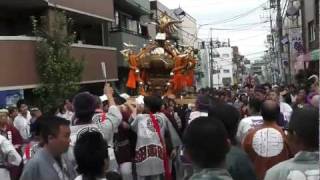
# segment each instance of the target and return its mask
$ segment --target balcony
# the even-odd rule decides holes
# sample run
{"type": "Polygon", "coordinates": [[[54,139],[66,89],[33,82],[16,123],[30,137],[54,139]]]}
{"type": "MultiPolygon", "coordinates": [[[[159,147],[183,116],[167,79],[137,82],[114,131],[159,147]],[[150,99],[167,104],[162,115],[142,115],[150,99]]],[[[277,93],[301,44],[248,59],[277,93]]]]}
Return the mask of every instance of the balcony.
{"type": "Polygon", "coordinates": [[[26,10],[43,8],[47,6],[47,3],[43,0],[0,0],[0,8],[5,8],[5,10],[9,10],[15,9],[26,10]]]}
{"type": "Polygon", "coordinates": [[[138,17],[142,15],[150,14],[150,4],[149,0],[116,0],[114,1],[115,5],[115,8],[119,9],[130,14],[134,16],[138,16],[138,17]]]}
{"type": "MultiPolygon", "coordinates": [[[[24,36],[0,36],[0,52],[1,56],[0,61],[1,64],[0,69],[0,90],[26,89],[35,87],[39,84],[36,68],[36,54],[35,50],[36,46],[36,38],[24,36]]],[[[77,59],[84,59],[84,71],[82,77],[82,84],[89,83],[103,82],[104,80],[101,70],[101,61],[105,62],[107,67],[107,76],[110,81],[117,80],[117,73],[116,48],[79,44],[72,44],[71,55],[77,59]]]]}
{"type": "Polygon", "coordinates": [[[0,0],[0,7],[2,11],[17,10],[28,10],[43,9],[47,9],[49,6],[54,7],[68,11],[86,15],[109,21],[114,20],[114,11],[113,0],[89,0],[91,1],[85,0],[0,0]]]}
{"type": "Polygon", "coordinates": [[[146,33],[148,32],[144,33],[139,33],[135,31],[133,31],[123,27],[112,27],[111,29],[111,33],[122,32],[128,34],[135,35],[133,36],[138,36],[145,39],[149,38],[148,34],[146,33]]]}
{"type": "Polygon", "coordinates": [[[109,21],[114,19],[113,17],[114,11],[113,0],[89,0],[91,1],[85,0],[47,0],[49,6],[55,7],[66,10],[67,11],[75,12],[80,14],[84,14],[90,16],[94,16],[101,19],[107,20],[109,21]]]}
{"type": "Polygon", "coordinates": [[[118,79],[116,52],[116,48],[112,47],[107,47],[90,45],[82,44],[74,44],[72,45],[71,54],[72,56],[77,59],[81,59],[83,58],[85,62],[85,66],[82,78],[82,83],[87,83],[104,82],[104,78],[102,74],[101,66],[101,62],[105,62],[107,70],[107,77],[109,81],[114,81],[118,79]]]}
{"type": "MultiPolygon", "coordinates": [[[[148,37],[146,36],[144,36],[136,32],[132,31],[122,28],[116,27],[118,28],[112,28],[112,30],[110,33],[110,42],[114,42],[111,44],[116,47],[119,51],[120,50],[124,49],[123,43],[126,43],[135,45],[134,51],[137,52],[138,52],[139,49],[143,47],[143,45],[147,43],[148,41],[148,37]]],[[[126,67],[129,65],[123,59],[123,55],[119,52],[117,53],[118,65],[122,67],[126,67]]]]}

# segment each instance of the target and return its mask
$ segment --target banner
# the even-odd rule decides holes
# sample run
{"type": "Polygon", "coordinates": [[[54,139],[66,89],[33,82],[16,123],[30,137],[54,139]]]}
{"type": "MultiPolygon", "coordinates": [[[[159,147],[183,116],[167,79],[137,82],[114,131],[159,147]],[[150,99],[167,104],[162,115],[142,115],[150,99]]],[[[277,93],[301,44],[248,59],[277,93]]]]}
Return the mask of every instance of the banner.
{"type": "Polygon", "coordinates": [[[293,29],[289,29],[289,37],[290,45],[291,55],[294,57],[296,57],[304,53],[304,50],[302,36],[302,32],[301,28],[291,28],[293,29]]]}
{"type": "Polygon", "coordinates": [[[0,108],[2,108],[12,106],[16,106],[16,104],[19,99],[23,99],[24,97],[23,90],[8,90],[6,91],[0,91],[0,108]]]}

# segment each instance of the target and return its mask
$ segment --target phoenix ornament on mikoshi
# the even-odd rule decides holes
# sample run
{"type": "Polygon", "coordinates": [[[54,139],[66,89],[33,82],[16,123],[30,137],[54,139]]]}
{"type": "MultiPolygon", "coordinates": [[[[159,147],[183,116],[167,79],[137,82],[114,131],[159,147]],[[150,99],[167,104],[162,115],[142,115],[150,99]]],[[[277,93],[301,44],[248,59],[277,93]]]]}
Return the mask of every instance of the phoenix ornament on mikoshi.
{"type": "Polygon", "coordinates": [[[174,33],[178,28],[177,24],[180,24],[182,21],[171,20],[173,19],[169,17],[166,12],[164,13],[160,16],[160,17],[158,21],[159,27],[160,34],[161,33],[166,33],[168,35],[174,33]]]}

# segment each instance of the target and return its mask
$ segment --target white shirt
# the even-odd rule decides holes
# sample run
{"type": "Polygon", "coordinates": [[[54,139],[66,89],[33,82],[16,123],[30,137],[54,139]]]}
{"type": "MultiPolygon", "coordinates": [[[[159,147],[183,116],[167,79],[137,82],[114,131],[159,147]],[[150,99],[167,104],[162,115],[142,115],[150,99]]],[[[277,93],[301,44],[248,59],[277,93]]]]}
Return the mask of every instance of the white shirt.
{"type": "Polygon", "coordinates": [[[239,124],[236,137],[239,142],[242,143],[245,138],[247,134],[250,129],[254,128],[263,124],[263,117],[259,115],[260,116],[250,116],[242,119],[239,124]]]}
{"type": "Polygon", "coordinates": [[[57,116],[63,118],[64,118],[69,121],[72,121],[74,114],[72,111],[66,111],[66,112],[62,114],[63,113],[58,113],[57,116]]]}
{"type": "Polygon", "coordinates": [[[280,102],[280,111],[283,115],[284,116],[284,120],[288,123],[290,121],[291,115],[293,110],[292,110],[291,106],[284,102],[280,102]]]}
{"type": "MultiPolygon", "coordinates": [[[[22,159],[15,149],[13,145],[11,144],[9,140],[7,140],[4,136],[0,135],[0,161],[1,165],[6,165],[7,163],[11,165],[18,166],[21,162],[22,159]]],[[[10,180],[10,174],[8,170],[4,168],[0,168],[0,174],[1,180],[10,180]]]]}
{"type": "Polygon", "coordinates": [[[18,130],[20,134],[23,139],[24,140],[28,140],[30,136],[30,124],[31,116],[29,111],[28,110],[27,116],[26,118],[19,113],[17,117],[15,118],[13,123],[14,127],[18,130]]]}
{"type": "Polygon", "coordinates": [[[207,112],[193,111],[195,112],[191,112],[189,118],[188,124],[189,124],[195,119],[199,117],[207,117],[208,115],[208,113],[207,112]]]}

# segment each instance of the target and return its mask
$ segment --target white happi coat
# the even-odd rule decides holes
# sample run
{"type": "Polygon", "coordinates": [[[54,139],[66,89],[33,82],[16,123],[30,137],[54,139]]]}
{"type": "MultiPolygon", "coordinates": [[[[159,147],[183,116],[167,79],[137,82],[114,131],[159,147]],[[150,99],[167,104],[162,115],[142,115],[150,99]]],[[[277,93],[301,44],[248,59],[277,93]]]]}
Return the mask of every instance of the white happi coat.
{"type": "Polygon", "coordinates": [[[73,164],[76,165],[75,159],[73,153],[73,148],[75,145],[76,141],[80,135],[84,132],[89,131],[96,131],[101,133],[106,141],[107,141],[109,148],[108,147],[108,152],[110,160],[110,166],[109,170],[111,170],[116,171],[118,167],[116,161],[114,152],[113,141],[114,133],[117,132],[119,126],[122,120],[122,116],[120,111],[118,107],[116,106],[111,106],[108,111],[108,113],[106,113],[105,120],[101,119],[102,117],[102,113],[95,114],[92,119],[92,123],[91,124],[87,124],[71,126],[71,133],[70,137],[71,141],[70,146],[68,153],[68,155],[73,164]]]}
{"type": "Polygon", "coordinates": [[[3,180],[10,180],[10,173],[6,168],[7,164],[12,165],[18,166],[21,162],[22,159],[15,149],[13,145],[11,144],[9,140],[7,140],[4,136],[0,135],[0,179],[3,180]]]}
{"type": "MultiPolygon", "coordinates": [[[[159,175],[164,173],[163,156],[163,148],[157,133],[153,126],[151,119],[149,114],[140,114],[135,117],[131,123],[131,127],[137,134],[136,152],[135,157],[136,168],[138,176],[144,176],[159,175]]],[[[180,139],[177,133],[173,127],[171,123],[163,113],[157,113],[153,115],[155,116],[159,124],[162,137],[164,141],[165,133],[169,133],[169,134],[173,148],[179,146],[181,143],[180,139]]]]}
{"type": "Polygon", "coordinates": [[[23,139],[24,140],[28,140],[30,137],[30,125],[31,115],[29,111],[28,111],[26,119],[22,114],[19,113],[17,117],[16,116],[13,122],[14,127],[18,130],[20,134],[23,139]]]}

